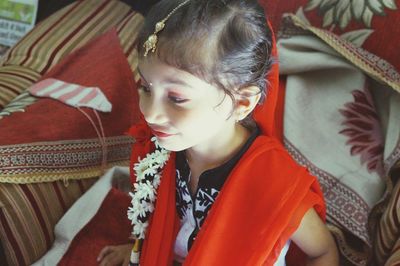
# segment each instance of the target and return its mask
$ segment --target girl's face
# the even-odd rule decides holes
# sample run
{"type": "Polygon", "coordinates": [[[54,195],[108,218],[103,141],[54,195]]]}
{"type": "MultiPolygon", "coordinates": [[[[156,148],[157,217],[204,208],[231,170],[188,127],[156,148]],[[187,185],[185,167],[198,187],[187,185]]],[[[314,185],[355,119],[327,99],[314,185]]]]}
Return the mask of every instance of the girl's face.
{"type": "Polygon", "coordinates": [[[226,95],[223,90],[213,86],[208,83],[189,73],[170,66],[162,62],[155,58],[151,58],[140,61],[139,65],[139,70],[141,77],[141,86],[139,90],[139,103],[140,109],[146,120],[160,144],[165,148],[172,151],[179,151],[191,148],[199,147],[206,149],[219,141],[229,130],[233,129],[235,122],[235,117],[232,112],[232,101],[230,97],[226,95]]]}

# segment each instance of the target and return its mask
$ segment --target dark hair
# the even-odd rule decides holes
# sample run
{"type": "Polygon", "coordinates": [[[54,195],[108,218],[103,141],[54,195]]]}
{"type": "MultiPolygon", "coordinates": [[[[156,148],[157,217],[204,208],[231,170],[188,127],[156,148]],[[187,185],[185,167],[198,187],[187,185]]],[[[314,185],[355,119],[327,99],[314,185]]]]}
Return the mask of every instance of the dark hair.
{"type": "MultiPolygon", "coordinates": [[[[158,38],[157,48],[154,54],[150,52],[147,56],[156,56],[162,61],[172,66],[198,76],[222,89],[233,99],[233,94],[245,86],[256,85],[264,97],[266,93],[266,74],[271,66],[271,58],[272,34],[267,24],[263,8],[254,0],[190,0],[188,3],[177,9],[167,21],[164,29],[157,34],[158,38]]],[[[143,44],[154,31],[155,24],[165,17],[184,0],[162,0],[151,9],[147,15],[142,29],[139,35],[138,48],[139,56],[143,59],[144,51],[143,44]]]]}

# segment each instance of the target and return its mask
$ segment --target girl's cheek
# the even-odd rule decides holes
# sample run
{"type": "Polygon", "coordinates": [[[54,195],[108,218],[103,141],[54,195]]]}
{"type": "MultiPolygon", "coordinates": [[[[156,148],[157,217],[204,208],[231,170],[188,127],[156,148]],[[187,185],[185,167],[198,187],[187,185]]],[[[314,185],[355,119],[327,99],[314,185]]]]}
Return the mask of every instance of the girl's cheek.
{"type": "Polygon", "coordinates": [[[200,116],[201,118],[201,114],[200,114],[194,110],[188,109],[182,109],[178,110],[174,109],[176,110],[168,110],[170,111],[168,115],[170,118],[171,124],[172,122],[174,126],[179,128],[183,130],[183,129],[190,130],[196,128],[197,121],[200,116]]]}
{"type": "Polygon", "coordinates": [[[148,103],[147,105],[146,103],[147,99],[146,101],[146,97],[145,97],[139,93],[139,108],[142,114],[144,114],[146,110],[145,111],[146,105],[148,106],[148,103]]]}

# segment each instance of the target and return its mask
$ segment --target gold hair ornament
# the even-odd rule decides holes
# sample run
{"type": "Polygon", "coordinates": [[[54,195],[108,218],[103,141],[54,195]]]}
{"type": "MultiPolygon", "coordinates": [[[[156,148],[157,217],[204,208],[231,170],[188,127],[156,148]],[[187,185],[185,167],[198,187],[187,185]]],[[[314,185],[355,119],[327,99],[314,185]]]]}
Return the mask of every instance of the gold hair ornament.
{"type": "Polygon", "coordinates": [[[155,52],[158,39],[157,35],[160,31],[164,29],[165,25],[165,23],[170,17],[172,15],[181,7],[189,2],[191,0],[185,0],[185,1],[181,3],[170,12],[165,18],[155,24],[155,29],[152,35],[150,35],[146,41],[143,46],[145,49],[144,57],[146,57],[149,51],[153,52],[154,53],[155,52]]]}

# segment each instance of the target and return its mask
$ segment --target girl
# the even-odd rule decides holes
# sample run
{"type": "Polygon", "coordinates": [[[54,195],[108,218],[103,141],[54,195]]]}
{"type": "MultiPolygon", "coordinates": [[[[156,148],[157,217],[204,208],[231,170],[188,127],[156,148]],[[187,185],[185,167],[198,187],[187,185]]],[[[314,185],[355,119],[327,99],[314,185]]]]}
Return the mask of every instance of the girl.
{"type": "MultiPolygon", "coordinates": [[[[130,130],[137,142],[134,146],[131,167],[134,191],[129,217],[132,221],[135,244],[130,260],[131,264],[156,265],[285,265],[285,255],[287,264],[302,265],[307,261],[308,265],[338,265],[338,257],[334,241],[324,224],[325,207],[318,183],[306,170],[295,163],[275,137],[274,114],[277,99],[278,79],[277,64],[273,62],[276,52],[273,36],[262,9],[255,0],[163,0],[149,12],[139,38],[139,70],[142,84],[139,89],[140,109],[147,125],[139,124],[130,130]],[[150,140],[155,135],[155,147],[150,140]]],[[[128,264],[131,244],[104,248],[99,256],[100,265],[128,264]]]]}

